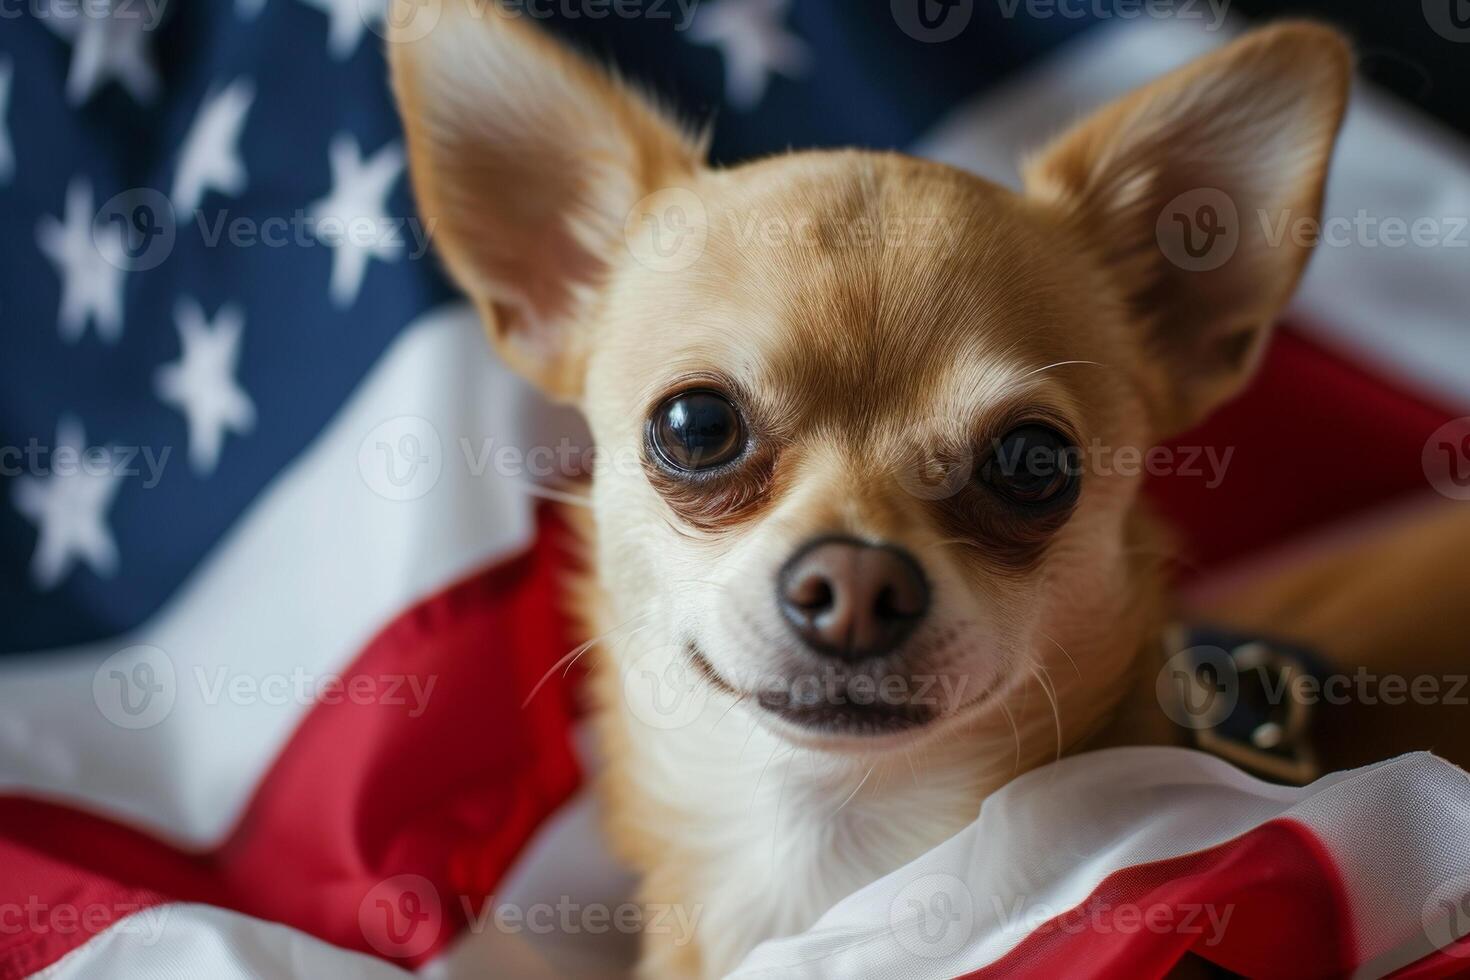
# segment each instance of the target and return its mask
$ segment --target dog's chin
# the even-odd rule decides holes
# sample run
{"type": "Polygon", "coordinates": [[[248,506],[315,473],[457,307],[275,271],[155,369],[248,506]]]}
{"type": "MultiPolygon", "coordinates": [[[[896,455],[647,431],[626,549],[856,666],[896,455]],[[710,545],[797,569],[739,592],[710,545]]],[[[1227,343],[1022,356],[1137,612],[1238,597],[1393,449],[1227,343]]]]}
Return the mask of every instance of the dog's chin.
{"type": "Polygon", "coordinates": [[[688,655],[698,674],[716,689],[746,705],[757,720],[778,737],[802,747],[840,753],[871,754],[909,747],[928,737],[961,714],[968,714],[983,697],[961,706],[937,704],[928,694],[924,700],[885,700],[879,693],[887,682],[897,682],[906,689],[914,684],[912,679],[896,675],[857,674],[868,683],[860,691],[840,682],[837,687],[793,685],[785,689],[741,690],[727,680],[715,669],[696,644],[689,644],[688,655]]]}

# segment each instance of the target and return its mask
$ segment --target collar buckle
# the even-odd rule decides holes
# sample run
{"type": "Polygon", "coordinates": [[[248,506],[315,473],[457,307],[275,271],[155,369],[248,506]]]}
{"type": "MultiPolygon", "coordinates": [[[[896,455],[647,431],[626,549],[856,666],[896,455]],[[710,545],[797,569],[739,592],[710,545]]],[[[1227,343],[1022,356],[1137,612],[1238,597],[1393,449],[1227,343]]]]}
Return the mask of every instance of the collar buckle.
{"type": "Polygon", "coordinates": [[[1161,684],[1161,690],[1174,690],[1177,699],[1169,714],[1190,730],[1195,746],[1266,779],[1301,785],[1316,779],[1322,773],[1309,736],[1316,699],[1310,693],[1325,674],[1325,664],[1309,649],[1283,641],[1251,637],[1208,625],[1172,628],[1166,649],[1177,685],[1161,684]]]}

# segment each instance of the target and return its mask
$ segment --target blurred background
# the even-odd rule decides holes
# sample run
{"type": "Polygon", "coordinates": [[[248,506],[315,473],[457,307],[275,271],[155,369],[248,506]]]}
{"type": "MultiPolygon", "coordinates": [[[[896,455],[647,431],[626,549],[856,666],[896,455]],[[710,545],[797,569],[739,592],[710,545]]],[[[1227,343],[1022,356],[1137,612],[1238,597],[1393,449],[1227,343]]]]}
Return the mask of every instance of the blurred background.
{"type": "MultiPolygon", "coordinates": [[[[584,889],[614,895],[627,884],[596,850],[578,746],[576,674],[547,670],[577,644],[558,598],[566,534],[545,500],[578,466],[576,421],[538,402],[495,361],[441,271],[410,199],[400,130],[385,79],[382,0],[0,0],[0,814],[0,891],[18,895],[85,893],[109,910],[94,927],[0,942],[0,975],[25,975],[98,937],[127,910],[189,902],[239,918],[199,920],[271,955],[317,956],[306,936],[401,965],[450,962],[470,915],[447,897],[584,889]],[[379,893],[433,925],[405,941],[362,920],[379,893]],[[286,923],[296,938],[251,939],[257,921],[286,923]]],[[[1013,184],[1017,157],[1087,109],[1272,17],[1306,14],[1340,26],[1357,42],[1360,81],[1330,185],[1327,213],[1342,233],[1320,250],[1253,389],[1179,447],[1201,453],[1199,470],[1158,477],[1149,492],[1181,531],[1180,580],[1196,588],[1406,505],[1470,498],[1470,105],[1470,6],[1462,0],[890,0],[524,0],[516,9],[648,87],[690,121],[713,123],[713,159],[723,164],[793,148],[851,145],[916,152],[1013,184]]]]}

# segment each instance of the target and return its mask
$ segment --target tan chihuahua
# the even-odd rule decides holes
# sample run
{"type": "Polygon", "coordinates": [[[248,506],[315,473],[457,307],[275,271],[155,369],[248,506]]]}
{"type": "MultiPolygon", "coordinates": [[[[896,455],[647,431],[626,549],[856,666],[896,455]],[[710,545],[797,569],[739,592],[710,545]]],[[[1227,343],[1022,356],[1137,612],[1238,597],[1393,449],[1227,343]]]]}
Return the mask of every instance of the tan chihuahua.
{"type": "Polygon", "coordinates": [[[1261,29],[1084,120],[1029,162],[1023,195],[946,166],[885,152],[797,152],[722,170],[704,164],[703,145],[627,88],[489,2],[452,0],[426,37],[400,32],[389,46],[418,199],[453,276],[477,305],[502,356],[554,398],[580,406],[605,461],[593,478],[583,612],[605,651],[596,669],[610,834],[616,849],[643,874],[643,898],[701,910],[694,942],[645,937],[642,976],[718,977],[759,942],[805,929],[840,898],[934,847],[974,819],[983,798],[1023,770],[1101,741],[1170,739],[1152,695],[1164,602],[1157,539],[1140,507],[1138,475],[1090,468],[1078,446],[1147,447],[1195,422],[1245,383],[1309,256],[1297,242],[1269,243],[1257,214],[1315,220],[1352,70],[1349,49],[1333,30],[1297,22],[1261,29]],[[1230,202],[1240,217],[1225,261],[1205,257],[1163,217],[1180,198],[1230,202]]]}

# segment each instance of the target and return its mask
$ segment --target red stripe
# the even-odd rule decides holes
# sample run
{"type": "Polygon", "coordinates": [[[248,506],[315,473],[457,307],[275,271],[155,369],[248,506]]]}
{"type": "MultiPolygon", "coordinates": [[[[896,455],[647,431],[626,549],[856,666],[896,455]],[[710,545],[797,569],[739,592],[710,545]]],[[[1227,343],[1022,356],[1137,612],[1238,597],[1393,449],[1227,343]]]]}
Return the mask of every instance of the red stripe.
{"type": "Polygon", "coordinates": [[[1309,828],[1289,819],[1277,819],[1214,848],[1171,859],[1121,869],[1104,879],[1084,903],[1042,924],[1004,957],[964,977],[1063,976],[1088,980],[1137,980],[1165,976],[1186,954],[1192,952],[1231,971],[1255,978],[1338,976],[1350,971],[1357,958],[1352,919],[1345,889],[1330,856],[1309,828]]]}
{"type": "Polygon", "coordinates": [[[1225,406],[1203,425],[1173,440],[1179,472],[1149,480],[1149,493],[1159,513],[1182,533],[1186,571],[1200,572],[1411,493],[1431,492],[1420,461],[1424,444],[1434,430],[1457,413],[1389,383],[1390,381],[1287,329],[1277,335],[1255,380],[1241,397],[1225,406]],[[1211,489],[1204,460],[1194,459],[1197,476],[1183,470],[1194,447],[1232,452],[1222,483],[1211,489]]]}
{"type": "MultiPolygon", "coordinates": [[[[231,836],[215,851],[193,855],[102,817],[58,805],[14,797],[0,797],[0,906],[34,896],[49,904],[175,900],[203,902],[292,926],[342,947],[387,953],[371,923],[372,909],[394,875],[421,875],[442,898],[442,916],[422,925],[434,933],[402,958],[409,966],[424,961],[465,924],[460,895],[476,905],[494,888],[533,832],[576,788],[581,778],[568,737],[575,713],[574,693],[558,672],[523,712],[521,705],[533,686],[571,645],[562,613],[560,581],[568,562],[565,530],[547,510],[541,514],[537,548],[430,597],[396,618],[370,642],[343,678],[413,675],[436,684],[421,716],[410,717],[411,705],[363,704],[347,699],[314,705],[270,769],[231,836]]],[[[0,931],[0,977],[19,976],[53,962],[97,930],[67,934],[24,929],[11,936],[0,931]]]]}
{"type": "Polygon", "coordinates": [[[0,976],[0,980],[17,980],[45,967],[102,932],[127,915],[158,904],[166,899],[150,890],[130,887],[67,861],[32,852],[0,838],[0,976]]]}

